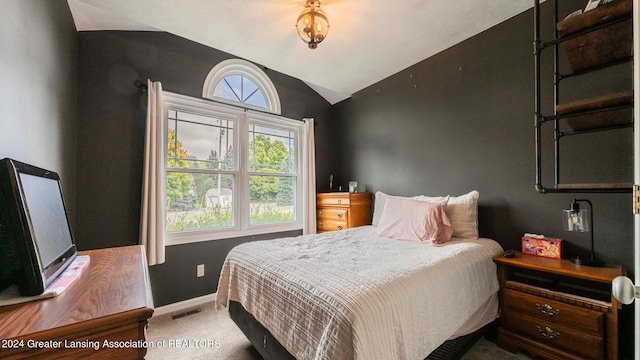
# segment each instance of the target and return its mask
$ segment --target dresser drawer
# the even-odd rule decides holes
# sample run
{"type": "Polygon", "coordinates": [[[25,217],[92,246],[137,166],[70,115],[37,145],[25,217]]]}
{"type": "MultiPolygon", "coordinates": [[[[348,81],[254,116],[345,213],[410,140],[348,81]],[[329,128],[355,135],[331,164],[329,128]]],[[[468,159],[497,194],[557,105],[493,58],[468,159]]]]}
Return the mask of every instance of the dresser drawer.
{"type": "Polygon", "coordinates": [[[348,193],[338,193],[334,194],[323,194],[323,196],[318,196],[316,200],[316,206],[320,207],[323,206],[348,206],[350,203],[350,197],[348,193]]]}
{"type": "Polygon", "coordinates": [[[317,230],[318,232],[329,231],[342,230],[348,228],[347,221],[322,220],[318,219],[317,224],[317,230]]]}
{"type": "Polygon", "coordinates": [[[318,221],[334,220],[339,221],[347,221],[348,211],[347,209],[333,208],[322,208],[317,210],[317,217],[318,221]]]}
{"type": "Polygon", "coordinates": [[[604,339],[605,338],[581,331],[573,327],[555,324],[533,317],[512,311],[508,311],[503,318],[502,325],[505,329],[519,334],[538,343],[547,345],[554,348],[563,349],[571,353],[590,359],[603,359],[605,354],[604,339]]]}
{"type": "Polygon", "coordinates": [[[605,316],[602,312],[564,303],[525,293],[510,289],[503,289],[504,293],[504,308],[508,313],[507,317],[514,313],[525,314],[533,318],[541,320],[551,324],[557,324],[570,327],[579,331],[586,331],[594,333],[594,335],[601,336],[604,334],[605,316]]]}

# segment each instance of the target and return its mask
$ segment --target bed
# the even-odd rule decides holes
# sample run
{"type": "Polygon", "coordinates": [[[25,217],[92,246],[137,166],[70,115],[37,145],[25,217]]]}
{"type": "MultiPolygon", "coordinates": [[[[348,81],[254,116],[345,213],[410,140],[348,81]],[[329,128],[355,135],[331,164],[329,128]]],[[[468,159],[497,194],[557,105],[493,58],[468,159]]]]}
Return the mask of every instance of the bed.
{"type": "MultiPolygon", "coordinates": [[[[378,220],[374,209],[374,225],[321,234],[246,243],[232,249],[225,260],[221,273],[216,300],[218,305],[229,308],[233,319],[249,338],[256,326],[265,328],[281,348],[273,354],[261,352],[265,357],[280,358],[284,355],[298,359],[423,359],[447,340],[472,333],[498,317],[497,294],[499,286],[492,257],[502,252],[501,245],[489,239],[456,236],[461,233],[453,231],[445,242],[405,240],[380,235],[388,217],[383,214],[378,220]],[[250,321],[241,314],[251,313],[250,321]]],[[[412,216],[395,211],[404,220],[412,216]]],[[[392,205],[387,197],[386,210],[391,211],[392,205]]],[[[452,210],[450,220],[457,219],[452,210]]]]}

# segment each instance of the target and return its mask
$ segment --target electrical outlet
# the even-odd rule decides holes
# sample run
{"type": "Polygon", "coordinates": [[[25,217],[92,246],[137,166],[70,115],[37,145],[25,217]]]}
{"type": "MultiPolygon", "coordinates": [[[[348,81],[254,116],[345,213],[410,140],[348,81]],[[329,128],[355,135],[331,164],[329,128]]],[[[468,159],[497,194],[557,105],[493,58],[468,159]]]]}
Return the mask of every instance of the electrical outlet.
{"type": "Polygon", "coordinates": [[[204,275],[205,269],[204,264],[200,264],[198,265],[197,266],[197,277],[203,277],[204,275]]]}

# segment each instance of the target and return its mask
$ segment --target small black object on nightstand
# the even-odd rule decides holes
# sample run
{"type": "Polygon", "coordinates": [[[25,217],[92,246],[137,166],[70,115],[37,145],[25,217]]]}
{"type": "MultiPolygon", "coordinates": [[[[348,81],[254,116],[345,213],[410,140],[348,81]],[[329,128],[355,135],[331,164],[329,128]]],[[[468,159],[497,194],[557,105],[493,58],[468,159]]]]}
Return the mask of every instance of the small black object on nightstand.
{"type": "Polygon", "coordinates": [[[512,258],[515,257],[515,253],[513,251],[509,250],[504,253],[504,257],[508,258],[512,258]]]}

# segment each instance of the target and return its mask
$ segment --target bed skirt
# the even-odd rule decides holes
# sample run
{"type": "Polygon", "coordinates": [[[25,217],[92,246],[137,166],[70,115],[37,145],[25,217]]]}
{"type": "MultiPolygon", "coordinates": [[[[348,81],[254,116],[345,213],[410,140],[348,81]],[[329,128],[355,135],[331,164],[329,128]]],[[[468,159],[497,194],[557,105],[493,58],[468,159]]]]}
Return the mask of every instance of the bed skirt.
{"type": "MultiPolygon", "coordinates": [[[[295,357],[288,352],[272,335],[269,331],[237,302],[229,301],[229,313],[231,318],[241,330],[264,360],[295,360],[295,357]]],[[[496,331],[498,319],[469,334],[452,339],[446,341],[424,359],[426,360],[456,360],[461,358],[483,334],[496,331]]]]}

